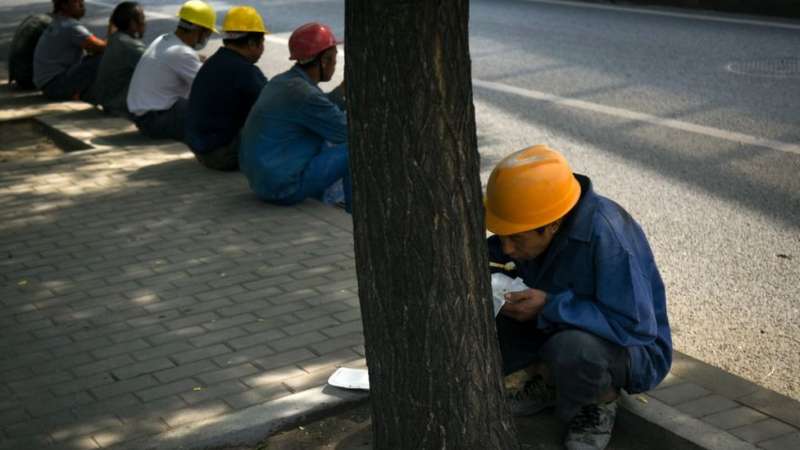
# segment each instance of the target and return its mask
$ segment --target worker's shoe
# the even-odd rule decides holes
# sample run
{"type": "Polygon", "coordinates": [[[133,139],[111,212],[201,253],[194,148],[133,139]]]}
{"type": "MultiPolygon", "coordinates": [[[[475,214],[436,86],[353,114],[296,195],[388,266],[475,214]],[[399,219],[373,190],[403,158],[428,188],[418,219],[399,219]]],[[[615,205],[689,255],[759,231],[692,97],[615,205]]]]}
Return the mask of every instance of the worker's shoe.
{"type": "Polygon", "coordinates": [[[617,409],[617,400],[603,404],[596,404],[583,406],[576,416],[570,421],[565,441],[565,448],[568,450],[604,450],[610,441],[612,431],[615,421],[617,409]]]}
{"type": "Polygon", "coordinates": [[[555,406],[556,398],[556,391],[554,387],[547,385],[541,377],[537,376],[526,381],[524,385],[518,390],[508,396],[513,415],[517,417],[534,415],[544,410],[555,406]]]}

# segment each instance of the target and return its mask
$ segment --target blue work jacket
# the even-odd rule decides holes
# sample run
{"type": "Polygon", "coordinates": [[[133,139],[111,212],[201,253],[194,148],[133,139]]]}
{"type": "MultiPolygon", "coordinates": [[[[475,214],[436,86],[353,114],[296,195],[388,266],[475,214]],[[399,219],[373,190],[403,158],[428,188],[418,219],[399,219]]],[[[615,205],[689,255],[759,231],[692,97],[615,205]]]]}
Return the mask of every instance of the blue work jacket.
{"type": "MultiPolygon", "coordinates": [[[[672,359],[672,344],[667,312],[664,286],[647,240],[640,226],[622,207],[610,200],[595,193],[588,177],[576,175],[582,189],[580,200],[567,217],[545,253],[530,261],[516,261],[516,275],[521,277],[527,286],[547,292],[546,303],[532,325],[545,333],[553,333],[563,329],[577,328],[589,332],[626,348],[629,355],[628,385],[626,389],[630,393],[647,391],[660,383],[669,371],[672,359]]],[[[499,238],[493,235],[489,240],[490,260],[503,263],[511,260],[503,254],[499,238]]]]}
{"type": "Polygon", "coordinates": [[[293,197],[300,187],[303,173],[311,160],[328,144],[342,144],[347,142],[347,122],[345,113],[331,101],[325,93],[297,65],[288,71],[274,77],[262,90],[245,123],[242,133],[239,154],[240,169],[247,177],[251,188],[261,200],[277,202],[293,197]]]}

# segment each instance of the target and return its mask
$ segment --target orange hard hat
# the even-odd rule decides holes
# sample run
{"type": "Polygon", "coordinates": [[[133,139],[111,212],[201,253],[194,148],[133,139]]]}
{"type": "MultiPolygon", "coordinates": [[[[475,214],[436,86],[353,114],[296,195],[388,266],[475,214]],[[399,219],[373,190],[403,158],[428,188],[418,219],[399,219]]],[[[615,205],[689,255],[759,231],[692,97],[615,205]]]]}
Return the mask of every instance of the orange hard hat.
{"type": "Polygon", "coordinates": [[[537,145],[512,153],[499,162],[490,175],[484,200],[486,225],[488,230],[498,235],[509,235],[538,228],[554,222],[568,213],[578,201],[581,191],[580,186],[564,156],[544,145],[537,145]]]}

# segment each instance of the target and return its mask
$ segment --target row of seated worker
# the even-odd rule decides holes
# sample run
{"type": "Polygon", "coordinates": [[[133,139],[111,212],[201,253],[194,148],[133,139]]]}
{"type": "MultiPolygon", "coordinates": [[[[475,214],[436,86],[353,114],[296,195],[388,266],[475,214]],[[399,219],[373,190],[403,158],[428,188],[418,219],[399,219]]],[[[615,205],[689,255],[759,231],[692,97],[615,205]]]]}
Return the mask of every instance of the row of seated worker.
{"type": "Polygon", "coordinates": [[[180,8],[175,31],[157,37],[148,45],[144,44],[145,12],[139,3],[126,1],[117,5],[110,18],[107,41],[97,37],[79,22],[85,14],[84,0],[54,0],[53,20],[39,38],[33,56],[33,83],[51,100],[81,100],[97,105],[110,114],[131,119],[143,135],[156,139],[174,139],[187,143],[202,166],[221,171],[240,170],[248,179],[252,191],[262,200],[281,205],[292,205],[311,197],[352,210],[344,82],[327,94],[317,85],[331,80],[336,69],[338,41],[329,27],[319,23],[307,23],[294,30],[289,41],[290,58],[296,64],[269,81],[256,64],[264,52],[264,38],[268,31],[258,11],[250,6],[234,6],[226,12],[220,32],[216,28],[216,13],[210,5],[200,0],[188,0],[180,8]],[[222,33],[223,46],[209,58],[199,55],[213,33],[222,33]]]}

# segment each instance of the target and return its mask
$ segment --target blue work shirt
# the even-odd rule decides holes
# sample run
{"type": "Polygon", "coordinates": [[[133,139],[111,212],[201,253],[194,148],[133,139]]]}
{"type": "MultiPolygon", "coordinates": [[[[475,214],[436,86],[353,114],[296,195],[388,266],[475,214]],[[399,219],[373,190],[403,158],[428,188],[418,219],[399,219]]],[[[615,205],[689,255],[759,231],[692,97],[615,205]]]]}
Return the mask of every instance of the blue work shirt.
{"type": "Polygon", "coordinates": [[[194,153],[201,154],[207,153],[227,145],[235,139],[245,122],[251,109],[267,80],[261,70],[236,51],[222,47],[202,65],[192,84],[186,120],[186,129],[185,140],[194,153]]]}
{"type": "Polygon", "coordinates": [[[299,189],[303,174],[312,158],[327,145],[347,143],[347,122],[345,113],[331,101],[327,95],[313,82],[301,68],[295,66],[288,71],[276,76],[264,87],[243,128],[239,150],[240,169],[247,177],[251,188],[261,200],[281,203],[293,197],[299,189]]]}
{"type": "MultiPolygon", "coordinates": [[[[545,253],[530,261],[516,261],[516,276],[521,277],[527,286],[547,292],[546,303],[532,325],[545,333],[553,333],[563,329],[578,328],[626,348],[629,354],[628,393],[645,392],[661,382],[670,369],[672,358],[672,344],[667,312],[664,286],[647,240],[640,226],[622,207],[610,200],[595,193],[588,177],[576,175],[582,189],[580,200],[567,217],[545,253]]],[[[502,246],[497,235],[488,239],[490,260],[503,263],[511,260],[502,253],[502,246]]]]}

